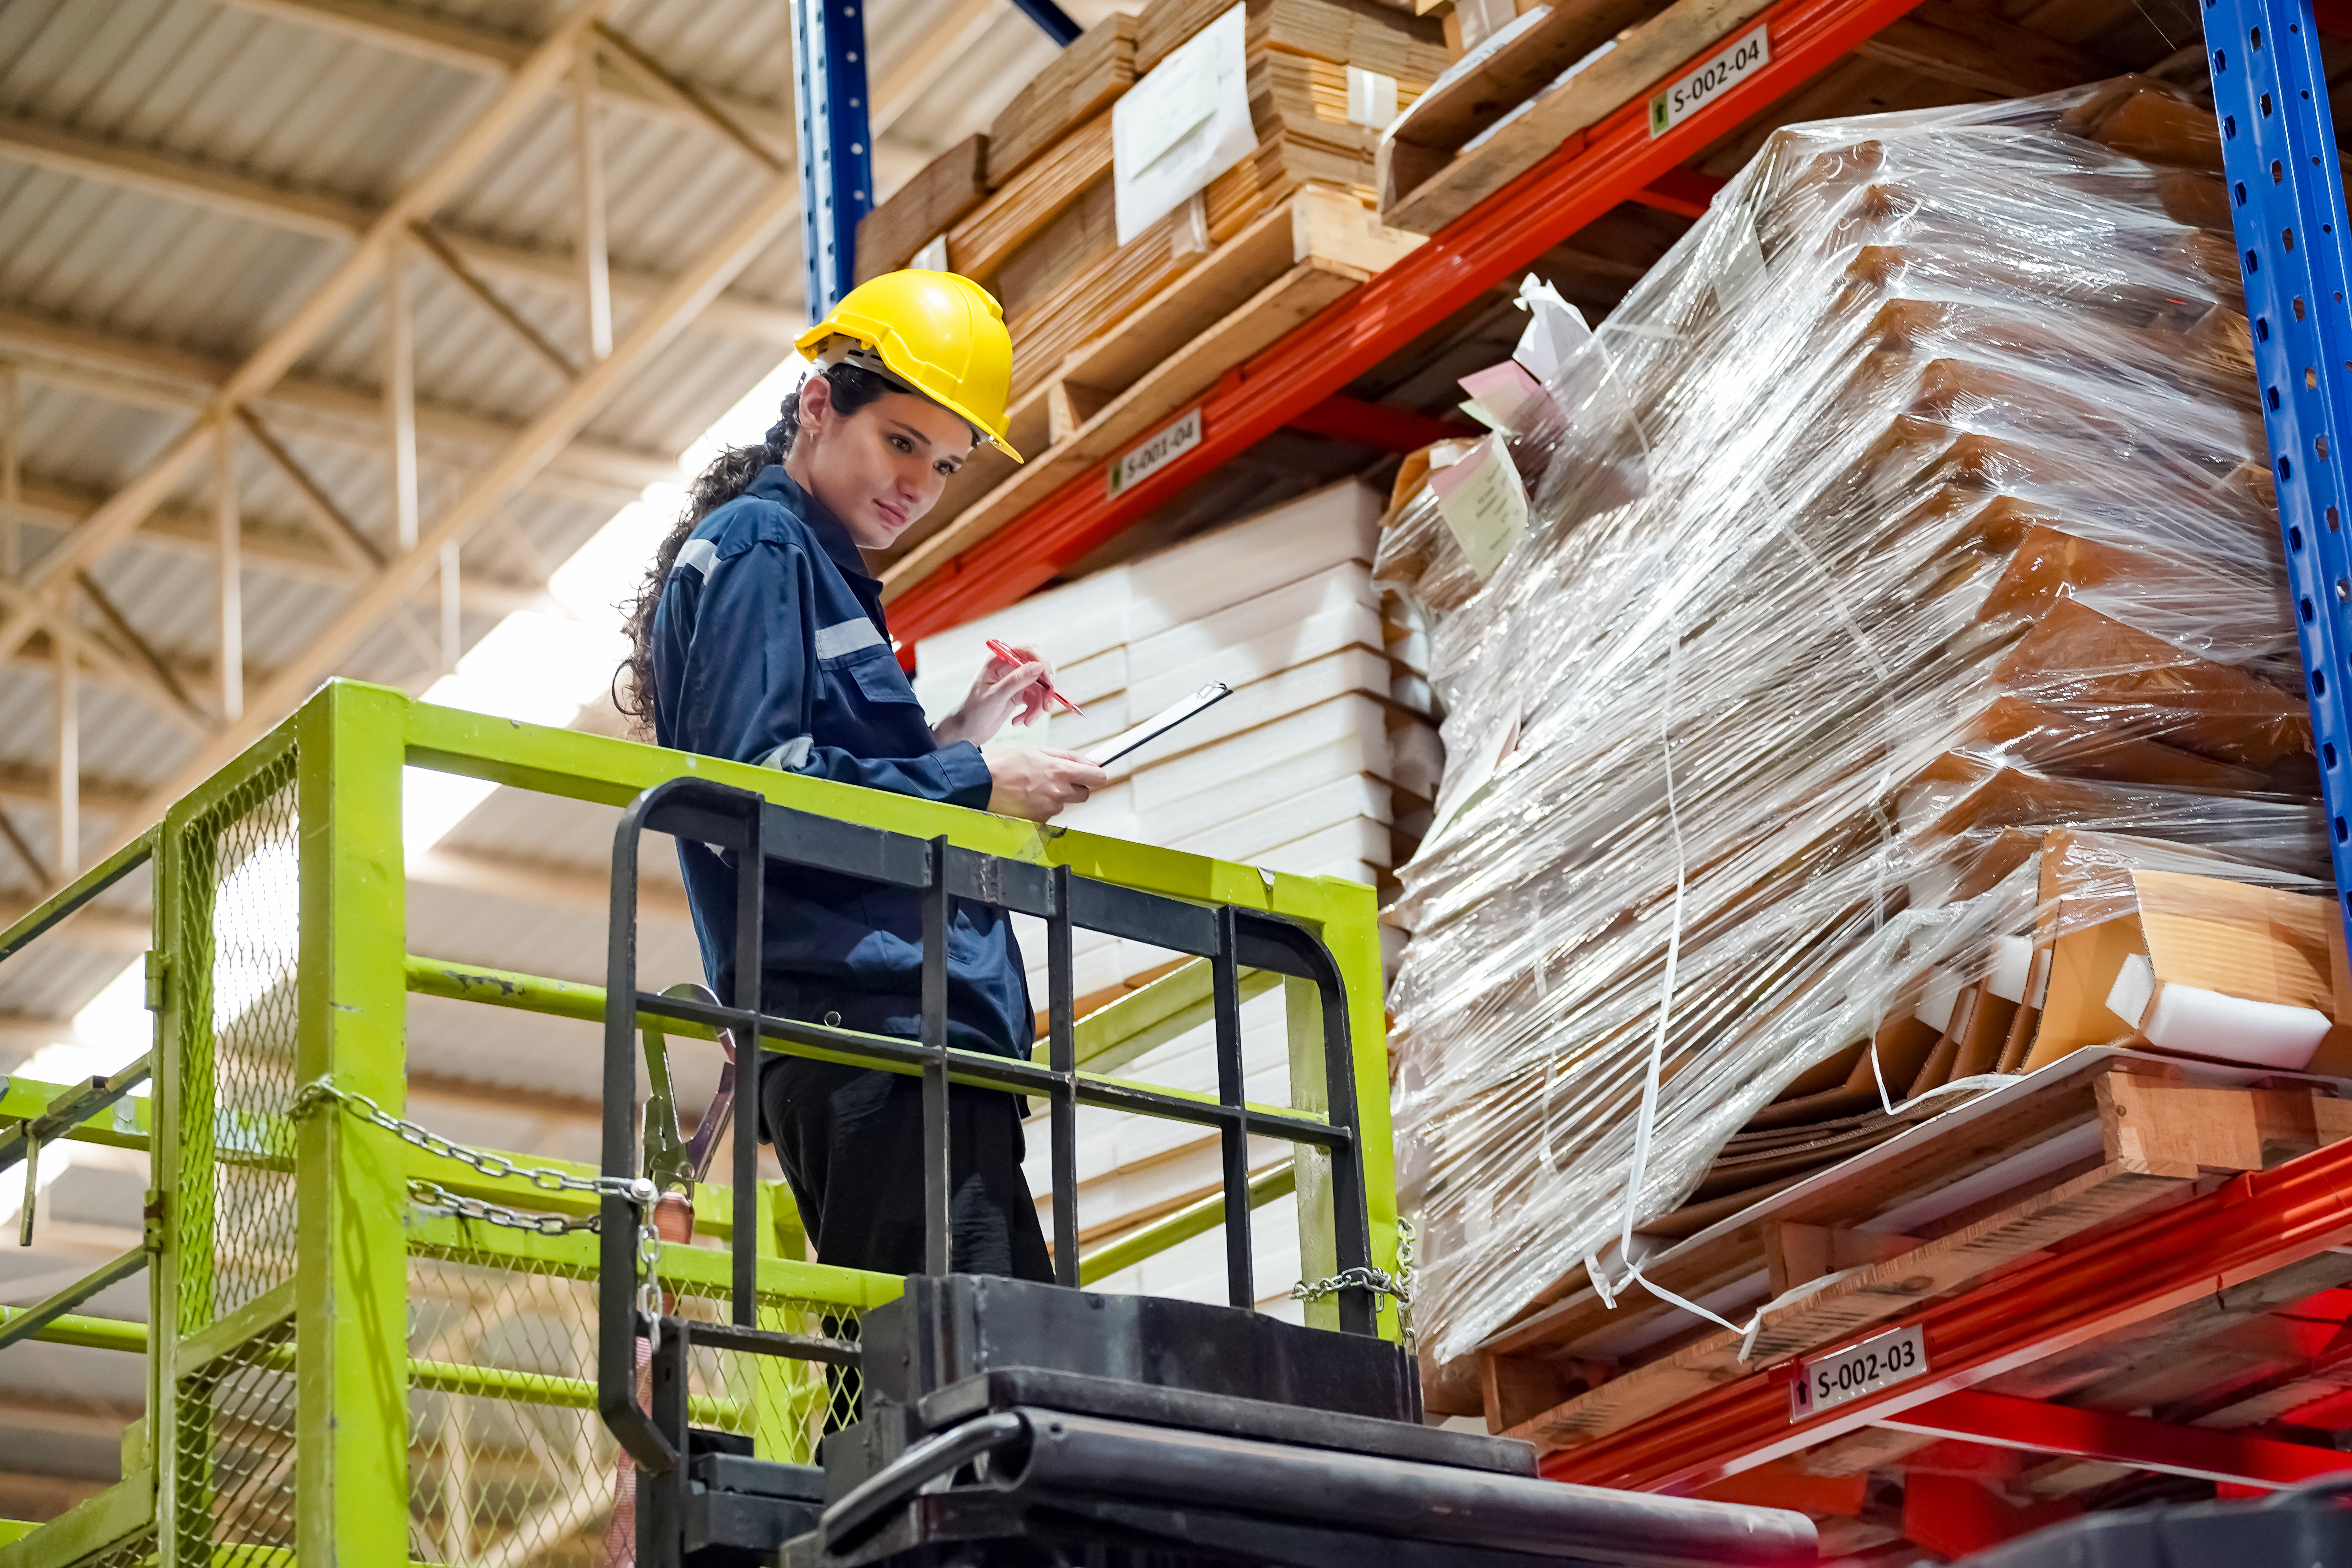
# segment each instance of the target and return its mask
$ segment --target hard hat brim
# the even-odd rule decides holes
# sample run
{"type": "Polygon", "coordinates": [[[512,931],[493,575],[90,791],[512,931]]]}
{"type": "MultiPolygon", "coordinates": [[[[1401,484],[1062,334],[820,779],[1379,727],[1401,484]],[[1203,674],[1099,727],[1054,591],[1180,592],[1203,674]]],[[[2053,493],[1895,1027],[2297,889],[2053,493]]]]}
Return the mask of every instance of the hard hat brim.
{"type": "Polygon", "coordinates": [[[871,342],[866,336],[829,320],[810,330],[796,340],[795,348],[817,364],[839,362],[824,358],[826,343],[835,337],[848,341],[882,362],[883,373],[899,389],[930,402],[961,419],[984,440],[1019,465],[1026,460],[1008,444],[1004,433],[954,399],[921,385],[921,366],[909,361],[903,349],[894,354],[895,342],[887,333],[871,342]]]}

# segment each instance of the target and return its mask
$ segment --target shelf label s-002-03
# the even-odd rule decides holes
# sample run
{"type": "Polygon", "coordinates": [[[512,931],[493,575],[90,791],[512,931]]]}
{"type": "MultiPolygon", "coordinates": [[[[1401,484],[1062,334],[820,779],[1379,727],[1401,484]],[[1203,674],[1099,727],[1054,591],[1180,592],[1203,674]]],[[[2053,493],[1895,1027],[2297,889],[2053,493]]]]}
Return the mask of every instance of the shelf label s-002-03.
{"type": "Polygon", "coordinates": [[[1790,1419],[1793,1423],[1862,1396],[1924,1374],[1928,1370],[1922,1328],[1914,1325],[1869,1339],[1819,1359],[1800,1363],[1790,1387],[1790,1419]]]}
{"type": "Polygon", "coordinates": [[[1739,80],[1768,64],[1770,58],[1767,26],[1760,24],[1653,98],[1650,106],[1650,134],[1655,139],[1739,80]]]}

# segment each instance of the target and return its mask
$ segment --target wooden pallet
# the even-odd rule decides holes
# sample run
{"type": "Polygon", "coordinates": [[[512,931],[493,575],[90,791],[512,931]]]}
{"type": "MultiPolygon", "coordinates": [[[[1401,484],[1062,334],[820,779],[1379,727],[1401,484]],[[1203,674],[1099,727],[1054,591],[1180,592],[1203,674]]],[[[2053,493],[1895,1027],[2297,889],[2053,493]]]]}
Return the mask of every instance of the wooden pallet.
{"type": "Polygon", "coordinates": [[[1002,527],[1073,478],[1106,464],[1168,422],[1229,370],[1423,243],[1421,237],[1384,227],[1349,193],[1309,185],[1222,245],[1105,333],[1066,356],[1057,372],[1017,400],[1010,411],[1009,440],[1030,460],[1016,468],[998,454],[979,452],[944,495],[936,512],[950,520],[905,552],[883,572],[887,597],[1002,527]]]}
{"type": "Polygon", "coordinates": [[[1560,1298],[1486,1340],[1476,1357],[1488,1426],[1553,1450],[1589,1443],[1756,1371],[1862,1337],[1926,1300],[1971,1287],[2010,1265],[2170,1196],[2186,1195],[2211,1173],[2255,1170],[2352,1134],[2352,1105],[2310,1079],[2269,1081],[2247,1070],[2194,1068],[2114,1049],[2083,1051],[1770,1197],[1645,1262],[1645,1275],[1687,1299],[1769,1296],[1769,1305],[1726,1310],[1736,1321],[1758,1316],[1753,1338],[1711,1326],[1633,1286],[1613,1309],[1579,1275],[1564,1282],[1560,1298]]]}

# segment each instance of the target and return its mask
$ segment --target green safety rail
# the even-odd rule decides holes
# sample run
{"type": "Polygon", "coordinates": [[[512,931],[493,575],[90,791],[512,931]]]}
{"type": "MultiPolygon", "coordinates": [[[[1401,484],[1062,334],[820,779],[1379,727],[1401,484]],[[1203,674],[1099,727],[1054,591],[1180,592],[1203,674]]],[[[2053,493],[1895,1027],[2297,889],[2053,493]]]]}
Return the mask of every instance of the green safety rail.
{"type": "MultiPolygon", "coordinates": [[[[121,1482],[44,1525],[0,1521],[0,1568],[442,1563],[489,1568],[610,1561],[625,1526],[631,1479],[593,1411],[595,1236],[512,1228],[455,1212],[467,1203],[586,1220],[593,1196],[475,1170],[301,1092],[320,1079],[402,1111],[407,997],[415,994],[601,1021],[602,988],[409,953],[401,808],[404,765],[619,807],[655,784],[689,773],[755,791],[782,805],[1189,900],[1272,911],[1314,929],[1346,980],[1375,1263],[1393,1271],[1398,1249],[1378,937],[1371,889],[1336,879],[1297,877],[606,738],[438,708],[386,689],[338,680],[111,858],[0,933],[0,962],[39,963],[43,935],[142,866],[152,879],[155,937],[146,963],[153,1049],[110,1079],[70,1086],[9,1080],[0,1094],[0,1180],[58,1138],[146,1149],[152,1173],[142,1245],[38,1306],[0,1309],[0,1355],[65,1344],[143,1357],[148,1414],[124,1436],[121,1482]],[[144,1271],[148,1321],[124,1322],[79,1311],[100,1289],[144,1271]]],[[[750,1435],[762,1457],[805,1461],[857,1384],[820,1365],[697,1350],[693,1419],[750,1435]]],[[[761,1326],[852,1339],[861,1312],[898,1294],[898,1279],[808,1263],[797,1214],[781,1183],[752,1194],[761,1326]]],[[[1197,960],[1078,1021],[1079,1065],[1107,1074],[1209,1018],[1209,966],[1197,960]]],[[[1304,1149],[1251,1181],[1252,1206],[1297,1193],[1302,1261],[1309,1278],[1332,1272],[1328,1181],[1320,1155],[1304,1149]]],[[[1320,1112],[1322,1031],[1312,984],[1249,972],[1245,994],[1285,987],[1293,1111],[1320,1112]]],[[[1118,1236],[1081,1259],[1090,1283],[1224,1222],[1222,1194],[1118,1236]]],[[[730,1260],[709,1245],[664,1246],[656,1269],[681,1314],[723,1318],[730,1260]]],[[[737,1194],[711,1183],[696,1192],[697,1242],[732,1237],[737,1194]]],[[[593,1175],[592,1168],[513,1155],[516,1163],[593,1175]]],[[[1309,1321],[1336,1322],[1328,1301],[1308,1305],[1309,1321]]]]}

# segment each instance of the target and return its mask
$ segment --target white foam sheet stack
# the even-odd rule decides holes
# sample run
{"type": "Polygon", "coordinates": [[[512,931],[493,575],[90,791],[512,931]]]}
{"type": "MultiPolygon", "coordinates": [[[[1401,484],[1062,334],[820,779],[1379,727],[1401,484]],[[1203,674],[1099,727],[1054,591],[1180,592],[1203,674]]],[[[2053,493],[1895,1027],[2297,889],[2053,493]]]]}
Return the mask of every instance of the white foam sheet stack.
{"type": "MultiPolygon", "coordinates": [[[[1084,751],[1215,679],[1234,687],[1232,697],[1112,769],[1113,784],[1056,819],[1059,825],[1297,874],[1337,876],[1380,886],[1423,823],[1442,760],[1420,670],[1407,660],[1421,643],[1384,611],[1370,572],[1384,497],[1351,479],[920,641],[916,689],[934,721],[959,702],[986,658],[988,638],[1037,647],[1056,664],[1056,685],[1086,710],[1004,732],[997,743],[1084,751]]],[[[1087,1248],[1215,1190],[1220,1173],[1215,1142],[1183,1125],[1088,1110],[1081,1115],[1079,1220],[1087,1248]]],[[[1214,1230],[1104,1281],[1104,1289],[1224,1300],[1223,1238],[1214,1230]]],[[[1157,975],[1181,955],[1081,931],[1074,937],[1075,988],[1084,1011],[1157,975]]],[[[1244,1007],[1251,1098],[1281,1104],[1289,1099],[1279,991],[1244,1007]]],[[[1257,1292],[1285,1305],[1299,1264],[1293,1206],[1286,1198],[1256,1212],[1257,1292]]],[[[1181,1037],[1120,1069],[1124,1077],[1213,1090],[1216,1074],[1206,1028],[1181,1037]]],[[[1034,1002],[1046,997],[1043,926],[1016,916],[1034,1002]]],[[[1043,1116],[1031,1121],[1029,1174],[1034,1190],[1047,1189],[1043,1116]]],[[[1270,1142],[1252,1151],[1253,1171],[1286,1158],[1288,1148],[1270,1142]]]]}

